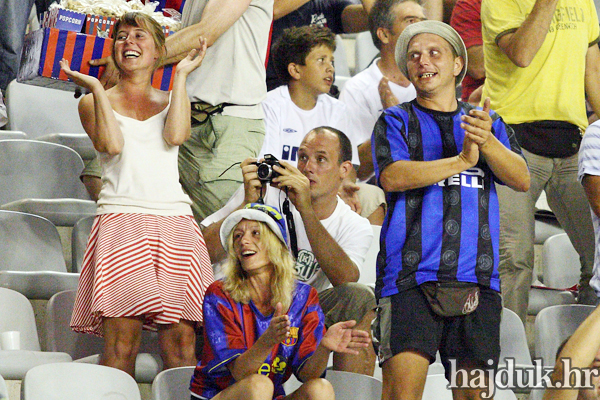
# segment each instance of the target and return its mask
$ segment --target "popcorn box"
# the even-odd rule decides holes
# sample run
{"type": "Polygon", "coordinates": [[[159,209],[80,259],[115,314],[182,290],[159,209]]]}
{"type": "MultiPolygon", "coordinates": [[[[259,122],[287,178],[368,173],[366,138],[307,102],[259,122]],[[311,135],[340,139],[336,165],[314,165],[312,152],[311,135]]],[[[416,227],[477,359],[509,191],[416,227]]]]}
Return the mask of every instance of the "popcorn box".
{"type": "Polygon", "coordinates": [[[108,17],[96,15],[88,14],[85,19],[84,33],[92,35],[100,36],[106,38],[110,38],[112,35],[116,21],[116,18],[112,17],[108,17]]]}
{"type": "Polygon", "coordinates": [[[43,13],[41,27],[46,28],[54,28],[76,32],[81,32],[86,20],[86,14],[59,8],[54,8],[43,13]]]}
{"type": "MultiPolygon", "coordinates": [[[[61,71],[59,61],[63,58],[68,60],[72,70],[81,72],[94,77],[100,77],[105,67],[90,66],[88,61],[110,56],[112,47],[112,39],[53,28],[43,28],[28,34],[25,38],[20,66],[17,78],[18,82],[70,91],[76,91],[77,85],[69,80],[65,73],[61,71]]],[[[171,89],[174,77],[175,65],[167,65],[155,71],[152,81],[153,87],[167,91],[171,89]]]]}
{"type": "Polygon", "coordinates": [[[90,66],[88,62],[93,59],[98,59],[111,55],[112,40],[103,38],[102,37],[53,28],[42,28],[29,34],[25,37],[20,66],[17,78],[19,82],[71,91],[75,91],[76,85],[69,81],[65,73],[61,71],[59,61],[63,58],[68,60],[72,70],[81,72],[99,78],[104,67],[90,66]]]}

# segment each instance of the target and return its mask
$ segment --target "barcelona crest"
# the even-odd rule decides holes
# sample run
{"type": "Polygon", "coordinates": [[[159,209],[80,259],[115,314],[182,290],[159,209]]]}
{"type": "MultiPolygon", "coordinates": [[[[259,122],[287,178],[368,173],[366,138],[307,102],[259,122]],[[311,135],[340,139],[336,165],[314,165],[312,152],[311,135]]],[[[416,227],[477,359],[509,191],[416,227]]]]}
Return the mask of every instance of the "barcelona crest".
{"type": "Polygon", "coordinates": [[[284,345],[289,347],[293,346],[297,343],[298,339],[298,334],[299,328],[297,327],[290,327],[290,333],[289,337],[285,339],[282,343],[284,345]]]}

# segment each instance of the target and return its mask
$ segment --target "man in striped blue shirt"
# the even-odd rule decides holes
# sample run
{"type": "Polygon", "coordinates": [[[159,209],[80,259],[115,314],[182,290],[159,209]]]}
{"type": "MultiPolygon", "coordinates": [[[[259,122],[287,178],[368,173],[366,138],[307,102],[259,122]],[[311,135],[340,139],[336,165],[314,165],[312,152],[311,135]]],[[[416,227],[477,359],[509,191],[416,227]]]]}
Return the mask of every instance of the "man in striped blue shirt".
{"type": "MultiPolygon", "coordinates": [[[[499,329],[501,309],[500,284],[498,271],[499,213],[494,183],[505,184],[516,190],[527,191],[529,186],[529,171],[513,134],[496,113],[489,111],[489,98],[481,110],[456,100],[455,89],[465,75],[467,59],[464,43],[450,26],[436,21],[425,21],[408,26],[397,41],[395,62],[417,89],[416,100],[386,110],[376,124],[372,139],[373,155],[377,179],[386,192],[389,209],[382,229],[376,290],[379,308],[375,334],[380,343],[379,354],[383,370],[383,399],[421,399],[428,367],[439,349],[448,379],[451,364],[470,373],[476,370],[495,369],[499,355],[499,329]]],[[[469,383],[459,379],[455,396],[466,399],[477,398],[487,389],[467,390],[469,383]]]]}

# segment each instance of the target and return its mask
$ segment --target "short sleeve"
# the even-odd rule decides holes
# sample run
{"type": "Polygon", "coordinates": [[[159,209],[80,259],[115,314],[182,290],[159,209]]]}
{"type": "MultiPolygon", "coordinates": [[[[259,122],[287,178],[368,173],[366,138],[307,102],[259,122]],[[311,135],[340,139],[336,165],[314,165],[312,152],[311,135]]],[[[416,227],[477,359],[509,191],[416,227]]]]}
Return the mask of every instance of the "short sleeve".
{"type": "Polygon", "coordinates": [[[233,360],[242,354],[247,350],[242,329],[241,322],[237,316],[232,304],[222,289],[222,284],[219,280],[209,286],[206,293],[203,306],[204,322],[204,327],[209,344],[213,354],[213,358],[207,364],[207,372],[215,376],[224,375],[229,375],[226,365],[233,360]]]}
{"type": "Polygon", "coordinates": [[[521,25],[531,10],[526,8],[517,0],[482,0],[481,9],[482,32],[485,40],[492,42],[497,42],[500,37],[506,34],[515,32],[521,25]]]}
{"type": "Polygon", "coordinates": [[[376,176],[379,182],[380,175],[385,169],[389,165],[396,161],[405,160],[410,160],[410,155],[406,140],[406,121],[399,116],[393,113],[399,107],[393,107],[383,112],[375,125],[372,137],[372,154],[374,162],[374,167],[376,176]]]}
{"type": "Polygon", "coordinates": [[[578,178],[581,182],[583,178],[586,175],[600,176],[600,121],[595,123],[594,123],[588,127],[582,140],[579,152],[579,165],[578,178]]]}
{"type": "Polygon", "coordinates": [[[342,15],[345,8],[353,4],[353,2],[348,0],[325,0],[324,5],[324,14],[327,21],[327,27],[331,29],[335,34],[340,34],[344,33],[343,26],[342,15]]]}
{"type": "Polygon", "coordinates": [[[268,98],[261,104],[265,115],[264,121],[265,123],[265,136],[263,144],[258,156],[259,159],[264,157],[265,154],[272,154],[278,157],[281,149],[280,138],[279,132],[281,123],[280,116],[272,98],[268,98]]]}

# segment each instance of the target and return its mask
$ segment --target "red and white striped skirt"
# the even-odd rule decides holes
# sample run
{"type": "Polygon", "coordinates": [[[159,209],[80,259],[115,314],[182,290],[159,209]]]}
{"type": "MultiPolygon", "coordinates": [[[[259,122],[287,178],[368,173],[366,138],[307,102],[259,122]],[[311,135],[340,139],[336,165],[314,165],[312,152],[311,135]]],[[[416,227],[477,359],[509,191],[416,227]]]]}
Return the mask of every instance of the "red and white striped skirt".
{"type": "Polygon", "coordinates": [[[86,249],[70,327],[75,331],[103,336],[102,318],[143,316],[145,329],[156,329],[156,324],[177,324],[181,319],[202,322],[202,305],[205,292],[214,279],[207,248],[198,226],[192,216],[162,216],[133,214],[106,214],[96,215],[86,249]]]}

